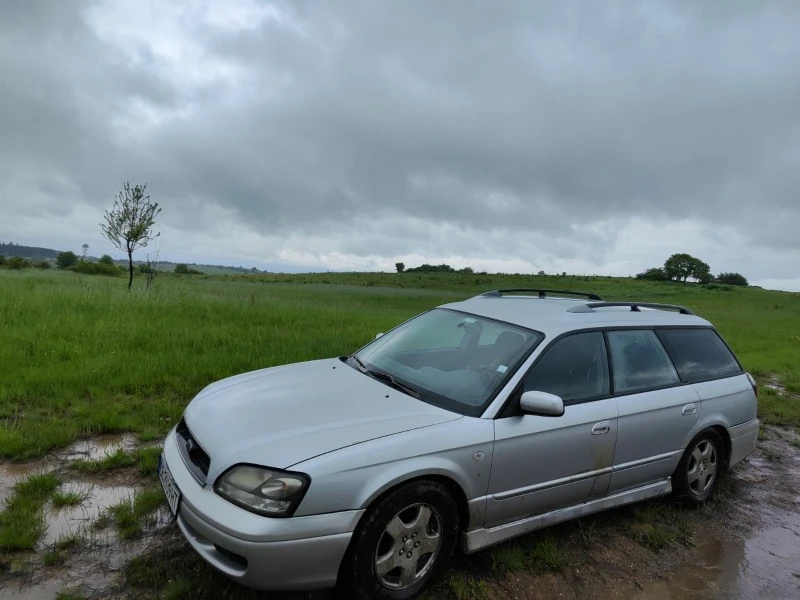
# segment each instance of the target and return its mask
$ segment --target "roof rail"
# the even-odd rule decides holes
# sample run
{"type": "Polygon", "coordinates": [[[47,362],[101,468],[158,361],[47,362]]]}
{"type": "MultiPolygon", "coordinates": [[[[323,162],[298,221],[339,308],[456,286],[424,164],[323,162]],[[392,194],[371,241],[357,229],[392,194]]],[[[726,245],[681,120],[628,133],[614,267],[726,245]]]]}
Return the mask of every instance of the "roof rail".
{"type": "Polygon", "coordinates": [[[543,298],[547,297],[547,294],[564,294],[582,296],[588,298],[589,300],[602,301],[602,298],[595,294],[581,292],[560,290],[539,289],[521,288],[512,288],[510,289],[502,289],[490,291],[481,294],[482,297],[500,297],[504,294],[516,292],[520,292],[537,293],[539,298],[543,298]]]}
{"type": "Polygon", "coordinates": [[[641,302],[594,302],[573,306],[567,309],[567,312],[582,313],[595,312],[594,309],[608,307],[630,307],[630,312],[640,312],[640,308],[649,308],[665,310],[677,310],[680,314],[687,315],[695,315],[691,310],[683,306],[668,304],[641,302]]]}

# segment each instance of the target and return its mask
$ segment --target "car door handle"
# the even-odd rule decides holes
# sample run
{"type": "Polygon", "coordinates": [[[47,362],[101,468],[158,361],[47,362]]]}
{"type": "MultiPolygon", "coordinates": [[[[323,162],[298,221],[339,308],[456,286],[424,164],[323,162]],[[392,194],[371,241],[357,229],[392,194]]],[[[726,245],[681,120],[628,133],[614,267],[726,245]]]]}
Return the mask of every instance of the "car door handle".
{"type": "Polygon", "coordinates": [[[597,423],[593,426],[591,431],[592,435],[599,435],[608,433],[610,431],[611,427],[610,421],[604,421],[597,423]]]}
{"type": "Polygon", "coordinates": [[[695,403],[691,403],[684,406],[683,405],[682,411],[682,415],[685,416],[694,415],[696,412],[696,407],[695,403]]]}

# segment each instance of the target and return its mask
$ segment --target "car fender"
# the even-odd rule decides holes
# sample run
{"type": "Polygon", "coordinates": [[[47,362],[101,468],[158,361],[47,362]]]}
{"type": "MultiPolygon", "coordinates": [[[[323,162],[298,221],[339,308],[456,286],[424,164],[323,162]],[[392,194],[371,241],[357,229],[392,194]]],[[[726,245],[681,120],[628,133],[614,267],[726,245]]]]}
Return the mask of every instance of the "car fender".
{"type": "MultiPolygon", "coordinates": [[[[311,477],[311,485],[295,515],[300,516],[340,511],[366,509],[384,493],[403,482],[428,476],[443,477],[451,480],[461,488],[467,501],[479,507],[485,502],[491,468],[494,437],[493,421],[486,419],[464,417],[456,420],[392,435],[351,446],[293,465],[292,470],[303,472],[311,477]]],[[[480,518],[480,514],[475,514],[472,518],[480,518]]]]}

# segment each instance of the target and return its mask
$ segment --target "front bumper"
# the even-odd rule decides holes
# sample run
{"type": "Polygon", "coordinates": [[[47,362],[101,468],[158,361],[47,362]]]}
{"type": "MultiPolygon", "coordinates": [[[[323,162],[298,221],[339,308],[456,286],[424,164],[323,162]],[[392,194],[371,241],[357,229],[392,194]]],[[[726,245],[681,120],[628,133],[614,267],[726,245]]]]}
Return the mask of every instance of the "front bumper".
{"type": "Polygon", "coordinates": [[[213,491],[212,482],[202,487],[188,470],[177,447],[175,435],[172,430],[164,442],[164,459],[181,493],[177,522],[181,531],[195,551],[216,569],[245,586],[263,590],[311,590],[335,586],[340,564],[349,544],[353,532],[362,514],[363,510],[278,519],[256,515],[234,505],[219,496],[213,491]]]}
{"type": "Polygon", "coordinates": [[[742,424],[728,428],[728,432],[731,440],[731,450],[729,460],[729,467],[733,467],[747,457],[754,451],[759,430],[760,423],[758,419],[753,419],[742,424]]]}

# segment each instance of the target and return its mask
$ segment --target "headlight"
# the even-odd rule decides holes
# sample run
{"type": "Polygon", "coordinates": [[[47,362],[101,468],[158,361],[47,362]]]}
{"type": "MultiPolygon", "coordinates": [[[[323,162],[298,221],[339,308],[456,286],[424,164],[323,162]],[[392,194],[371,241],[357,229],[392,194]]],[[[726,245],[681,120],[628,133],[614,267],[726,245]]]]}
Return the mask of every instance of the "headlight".
{"type": "Polygon", "coordinates": [[[307,490],[310,483],[308,476],[300,473],[288,472],[250,465],[238,465],[233,467],[218,478],[214,488],[216,493],[233,503],[247,510],[261,515],[275,517],[288,517],[293,514],[307,490]]]}

